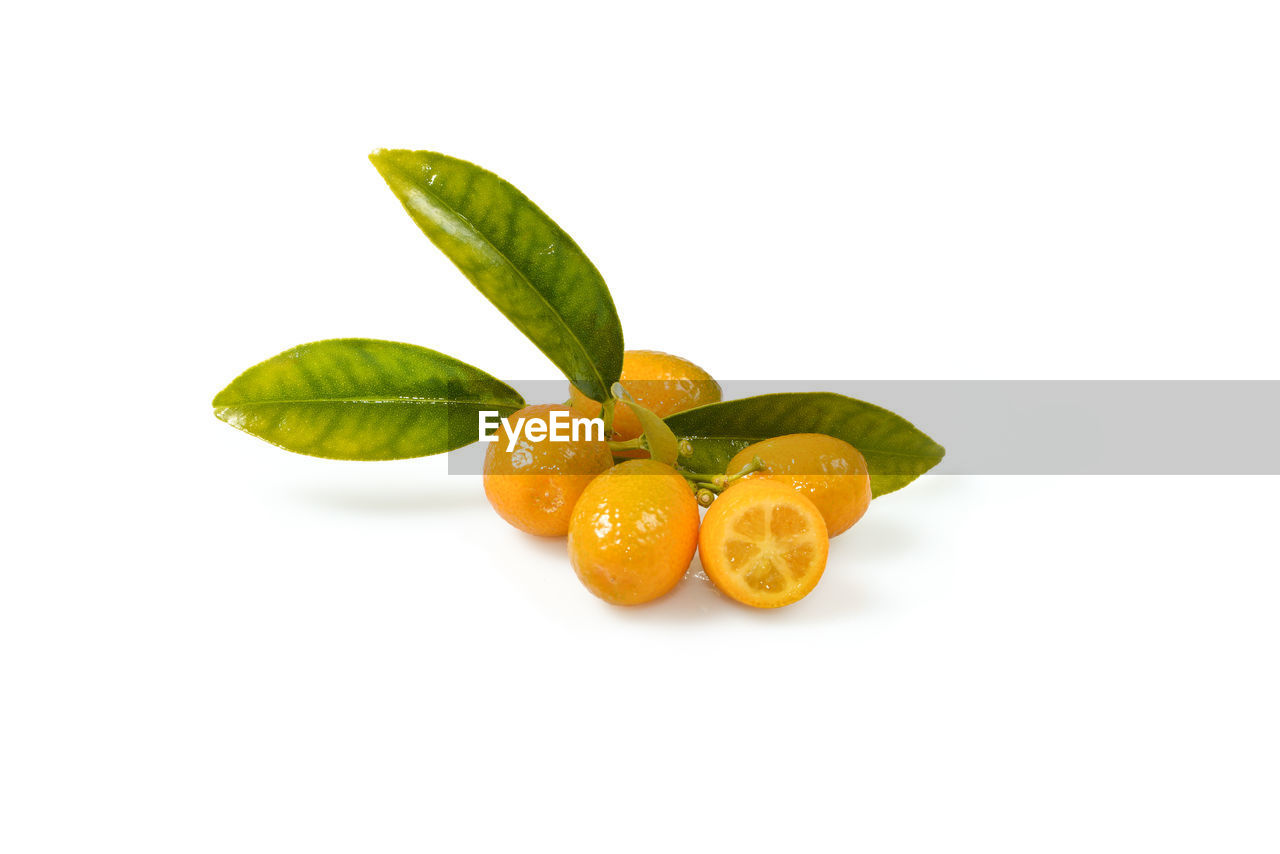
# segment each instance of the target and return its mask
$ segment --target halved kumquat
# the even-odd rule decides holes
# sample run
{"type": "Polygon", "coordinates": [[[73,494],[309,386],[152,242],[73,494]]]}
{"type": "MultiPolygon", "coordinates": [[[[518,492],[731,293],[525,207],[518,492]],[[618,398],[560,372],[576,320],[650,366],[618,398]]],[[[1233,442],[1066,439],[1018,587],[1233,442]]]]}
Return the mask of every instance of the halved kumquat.
{"type": "Polygon", "coordinates": [[[795,603],[815,588],[825,569],[829,545],[826,526],[821,513],[810,499],[785,484],[766,479],[747,478],[732,485],[719,496],[707,511],[699,533],[699,550],[702,564],[709,578],[723,593],[740,602],[754,607],[775,608],[795,603]]]}

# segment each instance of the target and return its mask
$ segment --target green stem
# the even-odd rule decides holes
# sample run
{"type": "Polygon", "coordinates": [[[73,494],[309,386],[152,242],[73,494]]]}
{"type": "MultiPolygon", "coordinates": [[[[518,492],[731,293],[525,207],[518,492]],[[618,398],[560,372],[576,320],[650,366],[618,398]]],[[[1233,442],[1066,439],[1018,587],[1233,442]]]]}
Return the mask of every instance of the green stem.
{"type": "Polygon", "coordinates": [[[602,409],[601,416],[604,427],[604,433],[606,437],[612,436],[612,429],[615,406],[615,401],[611,398],[602,404],[602,409]]]}
{"type": "Polygon", "coordinates": [[[744,468],[732,475],[725,474],[713,475],[692,472],[677,466],[677,470],[689,481],[696,491],[703,490],[718,494],[739,479],[764,468],[764,462],[756,455],[744,468]]]}

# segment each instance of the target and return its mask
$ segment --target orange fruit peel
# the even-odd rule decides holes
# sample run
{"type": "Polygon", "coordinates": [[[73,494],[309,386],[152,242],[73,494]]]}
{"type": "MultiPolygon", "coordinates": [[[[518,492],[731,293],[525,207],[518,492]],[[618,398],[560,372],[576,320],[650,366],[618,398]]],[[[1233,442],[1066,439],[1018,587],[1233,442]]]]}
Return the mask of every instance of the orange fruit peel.
{"type": "MultiPolygon", "coordinates": [[[[539,536],[556,537],[567,535],[573,509],[579,497],[596,475],[612,466],[613,459],[606,442],[591,440],[565,442],[533,441],[522,435],[512,448],[505,426],[498,429],[497,440],[487,448],[483,471],[483,485],[489,503],[502,518],[517,529],[539,536]]],[[[563,405],[541,404],[525,407],[510,417],[548,423],[553,411],[572,412],[563,405]]]]}
{"type": "Polygon", "coordinates": [[[871,484],[866,460],[856,448],[847,442],[825,434],[808,433],[779,436],[750,445],[733,457],[726,470],[731,473],[740,471],[758,456],[763,464],[762,469],[747,476],[748,480],[770,479],[790,486],[812,500],[825,520],[829,536],[834,537],[846,531],[862,518],[872,501],[871,484]]]}
{"type": "MultiPolygon", "coordinates": [[[[629,350],[624,353],[620,382],[635,401],[662,418],[698,406],[721,401],[721,387],[706,371],[686,359],[659,351],[629,350]]],[[[637,416],[624,404],[614,408],[613,438],[618,441],[627,441],[639,437],[643,431],[637,416]]],[[[589,399],[576,388],[571,386],[569,405],[576,411],[589,417],[598,417],[602,409],[600,402],[589,399]]],[[[628,451],[628,456],[637,454],[628,451]]]]}
{"type": "Polygon", "coordinates": [[[696,551],[698,540],[698,504],[686,480],[670,466],[648,459],[623,462],[597,477],[583,492],[574,509],[569,530],[570,562],[583,585],[598,598],[615,605],[637,605],[664,596],[682,579],[696,551]]]}

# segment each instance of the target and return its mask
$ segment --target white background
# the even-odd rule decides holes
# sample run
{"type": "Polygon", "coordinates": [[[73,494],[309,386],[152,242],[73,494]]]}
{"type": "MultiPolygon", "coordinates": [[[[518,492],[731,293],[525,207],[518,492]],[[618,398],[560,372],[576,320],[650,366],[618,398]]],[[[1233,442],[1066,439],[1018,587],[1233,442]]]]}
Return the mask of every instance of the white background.
{"type": "MultiPolygon", "coordinates": [[[[214,420],[208,400],[244,367],[300,342],[344,335],[424,343],[512,380],[553,378],[556,372],[415,229],[364,157],[377,146],[435,148],[488,166],[529,193],[577,239],[610,281],[630,346],[675,351],[731,379],[1055,378],[1275,378],[1280,178],[1280,17],[1273,2],[1075,2],[1071,3],[499,4],[20,4],[0,24],[4,415],[4,539],[0,589],[0,850],[8,852],[400,852],[438,850],[1274,851],[1280,846],[1275,478],[930,477],[876,503],[860,526],[834,542],[827,574],[811,598],[780,612],[748,612],[693,577],[664,602],[628,611],[590,598],[570,572],[562,542],[531,541],[492,515],[474,478],[446,476],[443,459],[352,465],[288,455],[214,420]]],[[[1221,430],[1188,456],[1231,440],[1230,412],[1221,430]]]]}

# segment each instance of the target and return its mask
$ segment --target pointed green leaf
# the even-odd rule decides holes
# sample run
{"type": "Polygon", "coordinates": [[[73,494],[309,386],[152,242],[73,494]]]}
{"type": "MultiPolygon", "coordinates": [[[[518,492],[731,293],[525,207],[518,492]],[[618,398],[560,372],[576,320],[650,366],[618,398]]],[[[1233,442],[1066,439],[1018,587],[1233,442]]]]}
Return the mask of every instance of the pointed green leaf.
{"type": "Polygon", "coordinates": [[[635,415],[642,429],[645,442],[648,446],[651,459],[674,466],[678,456],[678,443],[672,431],[660,417],[634,400],[620,383],[614,383],[611,390],[614,397],[629,407],[635,415]]]}
{"type": "Polygon", "coordinates": [[[256,365],[239,376],[212,400],[216,416],[229,424],[287,450],[325,458],[351,460],[390,460],[424,456],[449,451],[478,440],[479,411],[488,409],[506,417],[525,404],[518,392],[481,370],[446,355],[414,345],[367,339],[336,339],[301,345],[256,365]]]}
{"type": "Polygon", "coordinates": [[[680,460],[685,467],[702,473],[724,473],[732,456],[747,445],[772,437],[797,433],[822,433],[847,441],[864,455],[871,473],[873,495],[878,497],[901,488],[940,462],[946,450],[905,419],[880,407],[833,392],[770,394],[711,404],[671,415],[665,419],[677,437],[690,440],[694,453],[680,460]]]}
{"type": "Polygon", "coordinates": [[[501,178],[466,161],[427,151],[379,150],[369,158],[421,230],[503,314],[533,342],[585,395],[602,402],[608,399],[610,385],[620,377],[623,354],[622,331],[610,293],[599,272],[571,238],[519,190],[501,178]]]}

